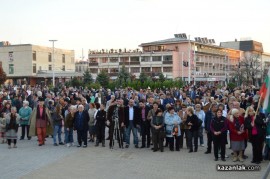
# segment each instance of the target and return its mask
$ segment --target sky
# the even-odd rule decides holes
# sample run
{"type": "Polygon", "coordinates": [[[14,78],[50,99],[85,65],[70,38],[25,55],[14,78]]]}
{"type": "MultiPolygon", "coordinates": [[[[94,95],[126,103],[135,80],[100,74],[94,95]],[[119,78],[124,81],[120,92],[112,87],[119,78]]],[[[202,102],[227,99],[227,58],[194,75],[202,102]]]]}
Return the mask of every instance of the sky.
{"type": "Polygon", "coordinates": [[[131,49],[135,49],[142,43],[171,38],[177,33],[185,33],[191,36],[191,40],[195,37],[206,37],[209,39],[215,39],[216,43],[227,41],[233,41],[242,38],[249,38],[263,43],[264,51],[270,53],[270,0],[194,0],[190,1],[174,0],[64,0],[9,0],[0,2],[0,41],[8,41],[12,44],[30,44],[48,46],[52,46],[50,39],[56,39],[55,48],[61,48],[75,50],[76,55],[76,59],[81,59],[83,48],[85,60],[87,57],[88,50],[115,49],[123,48],[131,49]]]}

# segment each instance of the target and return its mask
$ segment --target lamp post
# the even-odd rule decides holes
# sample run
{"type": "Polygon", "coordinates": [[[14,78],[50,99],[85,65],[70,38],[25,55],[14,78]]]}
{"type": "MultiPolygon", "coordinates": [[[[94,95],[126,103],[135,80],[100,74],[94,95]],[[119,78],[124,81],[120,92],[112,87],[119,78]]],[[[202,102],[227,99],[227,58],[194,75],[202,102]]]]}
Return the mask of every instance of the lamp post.
{"type": "Polygon", "coordinates": [[[52,46],[53,50],[52,57],[53,63],[52,67],[53,75],[52,73],[53,77],[53,87],[55,87],[55,71],[53,70],[55,70],[54,66],[55,68],[55,64],[54,51],[54,42],[58,41],[56,40],[50,40],[48,41],[52,42],[52,46]]]}

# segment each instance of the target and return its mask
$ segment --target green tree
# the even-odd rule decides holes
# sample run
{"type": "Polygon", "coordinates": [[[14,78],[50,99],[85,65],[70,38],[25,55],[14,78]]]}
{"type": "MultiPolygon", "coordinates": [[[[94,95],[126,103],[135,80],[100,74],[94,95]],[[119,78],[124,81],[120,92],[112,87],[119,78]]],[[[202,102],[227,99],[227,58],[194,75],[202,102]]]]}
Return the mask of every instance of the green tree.
{"type": "Polygon", "coordinates": [[[162,84],[166,79],[163,73],[160,73],[159,76],[159,80],[162,84]]]}
{"type": "Polygon", "coordinates": [[[125,66],[123,65],[119,72],[118,79],[121,85],[123,82],[125,86],[127,82],[127,81],[130,77],[130,73],[126,70],[125,66]]]}
{"type": "Polygon", "coordinates": [[[78,87],[82,86],[82,81],[77,77],[73,77],[70,82],[71,86],[74,87],[78,87]]]}
{"type": "Polygon", "coordinates": [[[143,72],[142,72],[139,77],[139,79],[142,84],[146,82],[148,78],[148,76],[143,72]]]}
{"type": "Polygon", "coordinates": [[[109,78],[110,80],[108,73],[106,71],[102,70],[97,76],[96,81],[103,87],[107,87],[109,84],[109,78]]]}
{"type": "Polygon", "coordinates": [[[86,84],[92,83],[93,81],[92,75],[88,69],[84,72],[83,77],[83,83],[86,84]]]}
{"type": "Polygon", "coordinates": [[[3,69],[2,66],[2,62],[0,62],[0,85],[4,84],[4,83],[6,80],[6,74],[3,69]]]}

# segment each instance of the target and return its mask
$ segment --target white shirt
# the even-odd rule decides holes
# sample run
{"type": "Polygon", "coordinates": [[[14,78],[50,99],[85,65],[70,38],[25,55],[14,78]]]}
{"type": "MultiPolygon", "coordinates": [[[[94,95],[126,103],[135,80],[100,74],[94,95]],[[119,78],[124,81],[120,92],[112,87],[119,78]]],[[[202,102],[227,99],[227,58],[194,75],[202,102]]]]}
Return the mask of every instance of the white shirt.
{"type": "Polygon", "coordinates": [[[134,108],[133,107],[129,107],[129,120],[133,120],[134,116],[134,108]]]}

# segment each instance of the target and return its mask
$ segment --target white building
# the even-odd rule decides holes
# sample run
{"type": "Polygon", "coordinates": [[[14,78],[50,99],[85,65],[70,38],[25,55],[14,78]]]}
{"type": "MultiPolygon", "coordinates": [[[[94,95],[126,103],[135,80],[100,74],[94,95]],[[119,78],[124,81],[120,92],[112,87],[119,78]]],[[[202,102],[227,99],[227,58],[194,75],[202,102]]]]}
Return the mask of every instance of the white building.
{"type": "Polygon", "coordinates": [[[3,68],[7,75],[8,83],[15,84],[20,84],[25,83],[33,85],[43,83],[47,85],[52,84],[53,69],[54,71],[56,84],[59,82],[64,82],[69,79],[73,76],[79,76],[81,74],[75,73],[75,69],[74,50],[69,50],[54,48],[54,57],[55,61],[53,63],[53,56],[52,58],[53,49],[50,47],[39,46],[30,44],[12,45],[6,45],[2,43],[0,46],[0,60],[2,63],[3,68]]]}

